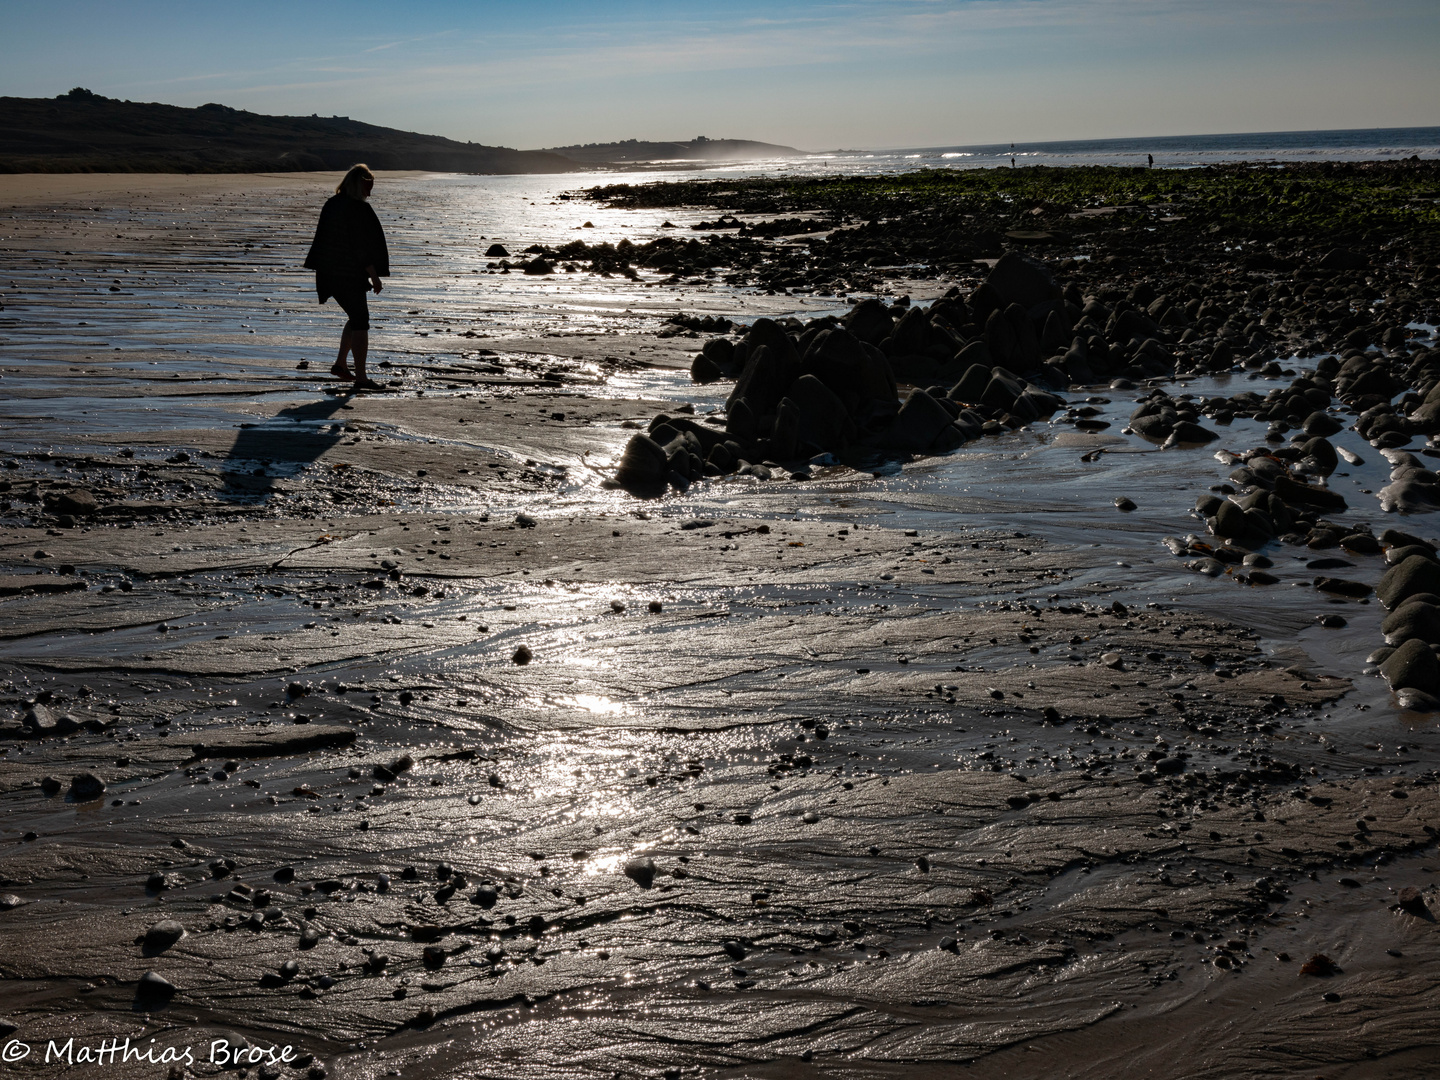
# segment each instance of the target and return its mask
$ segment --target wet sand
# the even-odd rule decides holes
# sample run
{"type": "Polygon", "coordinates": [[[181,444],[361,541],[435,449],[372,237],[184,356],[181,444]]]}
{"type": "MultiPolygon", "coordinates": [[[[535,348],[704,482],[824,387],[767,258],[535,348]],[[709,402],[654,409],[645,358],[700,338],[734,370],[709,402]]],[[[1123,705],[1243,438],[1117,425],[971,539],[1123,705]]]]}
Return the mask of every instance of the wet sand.
{"type": "MultiPolygon", "coordinates": [[[[733,478],[646,502],[602,486],[627,438],[659,412],[716,410],[727,390],[688,383],[698,339],[666,321],[678,311],[742,318],[844,307],[841,300],[578,274],[559,281],[491,273],[479,242],[549,243],[592,221],[596,237],[655,236],[666,215],[557,202],[546,178],[504,179],[476,193],[451,178],[393,177],[386,218],[400,271],[378,300],[373,364],[394,392],[356,397],[321,379],[339,322],[296,271],[325,177],[203,177],[125,187],[3,188],[3,471],[0,822],[0,1026],[44,1053],[46,1040],[124,1038],[159,1046],[293,1043],[313,1059],[273,1075],[576,1077],[628,1076],[1423,1077],[1436,1065],[1435,735],[1431,718],[1401,711],[1362,659],[1378,642],[1379,605],[1285,587],[1263,592],[1181,570],[1158,538],[1196,528],[1190,505],[1233,468],[1198,450],[1153,454],[1139,437],[1039,423],[940,457],[866,469],[820,464],[804,480],[733,478]],[[98,509],[64,526],[45,496],[89,490],[98,509]],[[146,931],[167,918],[184,926],[179,941],[146,931]],[[168,979],[174,995],[145,991],[146,971],[168,979]],[[1344,630],[1315,625],[1327,610],[1345,611],[1344,630]]],[[[160,1076],[165,1067],[75,1065],[72,1075],[160,1076]]],[[[1099,415],[1123,422],[1134,395],[1097,389],[1099,415]]],[[[1237,419],[1225,445],[1254,446],[1265,426],[1237,419]]],[[[900,283],[918,301],[943,294],[948,281],[900,283]]],[[[1307,584],[1305,557],[1275,573],[1307,584]]],[[[1348,573],[1377,580],[1377,556],[1348,573]]]]}

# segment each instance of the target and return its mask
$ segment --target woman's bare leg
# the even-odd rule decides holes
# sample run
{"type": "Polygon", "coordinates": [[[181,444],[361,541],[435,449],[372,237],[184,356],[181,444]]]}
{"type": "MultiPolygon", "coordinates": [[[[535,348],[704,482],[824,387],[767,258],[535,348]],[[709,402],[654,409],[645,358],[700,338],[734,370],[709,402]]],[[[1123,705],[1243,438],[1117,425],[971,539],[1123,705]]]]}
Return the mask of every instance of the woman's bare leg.
{"type": "Polygon", "coordinates": [[[366,379],[366,361],[368,354],[368,330],[353,330],[349,332],[350,342],[350,350],[353,357],[356,381],[362,381],[366,379]]]}
{"type": "Polygon", "coordinates": [[[347,327],[342,333],[338,356],[331,370],[332,374],[341,379],[349,379],[353,377],[346,364],[347,355],[354,349],[354,332],[347,327]]]}

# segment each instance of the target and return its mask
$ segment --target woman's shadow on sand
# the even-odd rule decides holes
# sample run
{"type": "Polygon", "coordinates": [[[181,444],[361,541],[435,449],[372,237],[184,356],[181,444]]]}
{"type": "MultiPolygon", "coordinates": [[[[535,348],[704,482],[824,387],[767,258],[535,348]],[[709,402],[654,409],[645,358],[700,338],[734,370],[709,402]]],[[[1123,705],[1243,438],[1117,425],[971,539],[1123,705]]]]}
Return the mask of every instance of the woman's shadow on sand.
{"type": "Polygon", "coordinates": [[[283,410],[267,421],[242,426],[220,469],[222,484],[218,496],[222,501],[235,504],[251,504],[266,501],[269,496],[282,490],[280,482],[320,459],[329,450],[340,443],[344,434],[344,423],[336,422],[325,428],[320,422],[330,419],[347,404],[351,394],[340,392],[321,400],[283,410]]]}

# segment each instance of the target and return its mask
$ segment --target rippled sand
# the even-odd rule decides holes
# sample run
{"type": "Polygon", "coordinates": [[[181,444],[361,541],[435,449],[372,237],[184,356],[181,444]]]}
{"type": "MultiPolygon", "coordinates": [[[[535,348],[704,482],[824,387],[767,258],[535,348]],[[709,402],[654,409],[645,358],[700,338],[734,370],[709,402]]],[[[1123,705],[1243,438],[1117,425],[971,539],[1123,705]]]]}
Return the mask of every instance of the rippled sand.
{"type": "MultiPolygon", "coordinates": [[[[4,681],[0,890],[22,902],[0,912],[0,1018],[24,1041],[125,1036],[207,1048],[212,1037],[298,1044],[335,1076],[725,1076],[1422,1077],[1435,1066],[1435,738],[1430,721],[1398,711],[1363,659],[1379,638],[1377,605],[1317,599],[1304,558],[1284,554],[1269,592],[1187,572],[1159,538],[1204,528],[1189,509],[1231,470],[1204,451],[1163,451],[1121,432],[1133,394],[1083,389],[1112,428],[1096,435],[1049,423],[904,465],[817,466],[811,480],[725,481],[645,504],[601,486],[633,426],[684,404],[701,416],[722,406],[727,387],[692,388],[684,372],[701,341],[665,322],[675,311],[743,317],[843,310],[843,299],[743,294],[714,284],[488,273],[487,245],[651,237],[699,215],[620,212],[560,198],[565,178],[383,177],[376,196],[398,270],[378,299],[372,363],[394,390],[356,398],[323,379],[340,321],[297,268],[331,177],[0,178],[0,435],[10,507],[0,524],[0,676],[4,681]],[[70,484],[94,492],[103,512],[72,529],[37,520],[27,496],[70,484]],[[143,944],[147,927],[177,918],[188,935],[163,950],[143,944]],[[49,736],[19,738],[23,703],[39,696],[49,736]],[[136,995],[150,969],[179,988],[168,1003],[136,995]],[[67,793],[83,771],[105,782],[103,798],[67,793]],[[1336,962],[1328,977],[1298,974],[1316,952],[1336,962]],[[1345,630],[1320,629],[1316,614],[1344,609],[1345,630]]],[[[1383,466],[1352,469],[1351,519],[1377,521],[1383,466]]],[[[1237,419],[1223,444],[1255,446],[1264,426],[1237,419]]],[[[1379,560],[1357,558],[1351,577],[1378,579],[1379,560]]],[[[950,281],[912,284],[916,301],[942,293],[950,281]]],[[[132,1063],[102,1075],[158,1075],[132,1063]]]]}

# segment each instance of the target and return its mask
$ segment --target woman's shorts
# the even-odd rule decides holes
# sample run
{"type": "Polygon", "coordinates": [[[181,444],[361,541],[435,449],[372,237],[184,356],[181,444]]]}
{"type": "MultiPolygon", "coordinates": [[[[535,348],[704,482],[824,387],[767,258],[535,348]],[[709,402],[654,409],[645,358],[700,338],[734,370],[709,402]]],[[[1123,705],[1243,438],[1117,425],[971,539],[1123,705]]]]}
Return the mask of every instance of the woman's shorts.
{"type": "Polygon", "coordinates": [[[368,280],[362,278],[350,280],[327,280],[318,285],[322,304],[327,297],[331,295],[346,313],[348,317],[345,327],[347,331],[368,331],[370,327],[367,296],[370,288],[368,280]]]}

